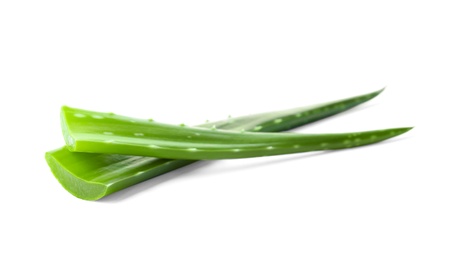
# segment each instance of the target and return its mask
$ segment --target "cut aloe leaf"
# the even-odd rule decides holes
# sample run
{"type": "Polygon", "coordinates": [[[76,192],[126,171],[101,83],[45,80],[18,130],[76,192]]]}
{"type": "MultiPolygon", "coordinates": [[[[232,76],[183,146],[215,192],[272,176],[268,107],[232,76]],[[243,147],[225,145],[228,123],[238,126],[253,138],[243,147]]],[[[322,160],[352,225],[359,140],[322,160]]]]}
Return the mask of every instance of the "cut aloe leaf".
{"type": "MultiPolygon", "coordinates": [[[[119,154],[156,157],[171,159],[198,160],[208,160],[242,158],[266,156],[324,150],[330,150],[347,148],[375,143],[401,134],[409,130],[409,128],[388,129],[353,133],[321,134],[262,133],[243,132],[180,126],[121,116],[110,113],[103,113],[67,107],[62,107],[61,114],[61,120],[63,132],[67,146],[70,151],[77,152],[119,154]]],[[[282,124],[282,120],[275,123],[282,124]]],[[[261,127],[257,125],[254,129],[261,127]]]]}
{"type": "MultiPolygon", "coordinates": [[[[149,157],[132,156],[109,154],[79,153],[70,152],[63,147],[46,153],[46,159],[54,175],[65,189],[78,198],[89,200],[96,200],[113,193],[138,183],[163,174],[192,163],[196,161],[180,160],[172,160],[149,157]]],[[[373,93],[313,106],[246,116],[200,125],[200,127],[237,130],[272,131],[282,131],[310,123],[341,112],[367,101],[378,95],[382,90],[373,93]],[[276,120],[281,120],[281,124],[275,124],[276,120]]]]}

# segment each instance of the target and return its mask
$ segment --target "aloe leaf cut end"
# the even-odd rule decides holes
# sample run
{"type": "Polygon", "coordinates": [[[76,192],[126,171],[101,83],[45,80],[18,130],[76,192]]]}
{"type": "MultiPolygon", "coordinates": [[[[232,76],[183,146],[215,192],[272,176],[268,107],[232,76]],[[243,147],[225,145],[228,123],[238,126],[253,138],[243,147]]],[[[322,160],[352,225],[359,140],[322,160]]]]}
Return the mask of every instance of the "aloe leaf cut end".
{"type": "MultiPolygon", "coordinates": [[[[70,169],[65,168],[65,166],[72,165],[64,162],[65,157],[65,153],[71,153],[64,148],[48,152],[45,154],[45,158],[54,176],[65,189],[70,193],[76,197],[86,200],[97,200],[105,196],[107,189],[106,185],[99,183],[91,182],[86,179],[81,178],[70,169]]],[[[83,156],[85,154],[80,154],[83,156]]]]}
{"type": "Polygon", "coordinates": [[[138,183],[193,163],[195,161],[181,160],[170,160],[148,157],[102,154],[80,153],[71,152],[64,147],[46,153],[46,160],[52,172],[56,178],[65,189],[73,195],[84,200],[97,200],[112,193],[126,188],[138,183]]]}

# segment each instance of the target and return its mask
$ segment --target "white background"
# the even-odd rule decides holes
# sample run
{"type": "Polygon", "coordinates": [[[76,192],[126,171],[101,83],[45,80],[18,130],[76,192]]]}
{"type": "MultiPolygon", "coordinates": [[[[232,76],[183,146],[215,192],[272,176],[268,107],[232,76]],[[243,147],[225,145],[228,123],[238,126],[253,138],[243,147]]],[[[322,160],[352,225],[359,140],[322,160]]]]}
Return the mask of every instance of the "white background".
{"type": "Polygon", "coordinates": [[[0,107],[1,119],[0,259],[455,259],[455,179],[453,167],[453,109],[451,92],[455,84],[455,9],[449,1],[85,1],[0,1],[0,107]],[[83,201],[67,193],[53,177],[44,159],[44,153],[63,144],[59,124],[59,108],[63,105],[147,118],[169,123],[197,124],[204,121],[302,106],[374,91],[386,86],[387,90],[374,100],[354,110],[297,130],[301,132],[338,132],[409,126],[417,127],[403,136],[377,145],[341,151],[250,159],[202,162],[145,182],[96,202],[83,201]]]}

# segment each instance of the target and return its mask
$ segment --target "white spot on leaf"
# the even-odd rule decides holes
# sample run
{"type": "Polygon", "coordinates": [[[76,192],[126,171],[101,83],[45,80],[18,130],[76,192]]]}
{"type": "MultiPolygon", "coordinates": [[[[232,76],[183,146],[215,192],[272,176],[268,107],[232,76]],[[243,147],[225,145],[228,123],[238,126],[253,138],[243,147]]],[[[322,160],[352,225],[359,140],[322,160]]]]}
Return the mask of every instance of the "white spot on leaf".
{"type": "Polygon", "coordinates": [[[146,171],[140,171],[135,174],[133,175],[137,176],[135,175],[140,175],[144,173],[146,171]]]}
{"type": "Polygon", "coordinates": [[[87,116],[86,115],[79,113],[75,113],[74,116],[79,118],[83,118],[87,116]]]}

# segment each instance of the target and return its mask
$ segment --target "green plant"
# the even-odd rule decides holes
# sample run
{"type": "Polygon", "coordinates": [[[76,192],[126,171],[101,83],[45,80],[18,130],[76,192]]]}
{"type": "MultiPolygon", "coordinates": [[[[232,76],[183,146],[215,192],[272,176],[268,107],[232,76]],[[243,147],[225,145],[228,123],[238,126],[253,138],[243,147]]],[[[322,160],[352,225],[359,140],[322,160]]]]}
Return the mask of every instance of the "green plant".
{"type": "MultiPolygon", "coordinates": [[[[66,147],[46,153],[46,159],[52,171],[64,188],[77,197],[88,200],[95,200],[122,189],[143,181],[195,162],[194,160],[175,160],[150,157],[97,153],[70,152],[66,147]]],[[[199,134],[208,134],[223,138],[224,134],[239,136],[245,136],[242,130],[261,132],[284,131],[339,113],[371,99],[379,94],[382,90],[368,94],[346,99],[313,106],[247,116],[201,125],[196,129],[188,127],[180,127],[165,125],[163,129],[186,133],[178,135],[191,140],[199,134]],[[240,131],[236,133],[217,130],[206,130],[202,128],[234,130],[240,131]]],[[[88,122],[104,122],[107,117],[115,123],[119,122],[123,128],[126,119],[128,127],[132,126],[134,130],[122,130],[121,133],[127,133],[141,138],[150,133],[151,126],[147,121],[122,117],[110,114],[90,113],[80,110],[65,109],[64,113],[69,113],[76,119],[91,119],[81,123],[85,126],[81,129],[87,128],[97,134],[102,133],[100,139],[103,143],[115,134],[108,124],[109,131],[100,128],[99,124],[89,128],[88,122]],[[144,135],[133,135],[140,132],[144,135]]],[[[368,139],[368,143],[376,142],[385,138],[397,135],[409,129],[402,128],[393,130],[380,130],[381,138],[376,131],[369,132],[341,136],[327,136],[332,140],[343,136],[343,143],[336,141],[341,148],[363,144],[366,142],[355,141],[359,138],[368,139]],[[371,137],[373,133],[377,136],[372,141],[371,137]]],[[[328,146],[321,147],[323,140],[319,139],[315,143],[318,149],[326,149],[328,146]]],[[[66,127],[66,115],[64,114],[63,126],[66,127]]],[[[184,152],[192,155],[192,149],[184,152]]],[[[80,122],[76,120],[70,124],[80,122]]],[[[64,128],[67,134],[69,130],[64,128]]],[[[228,149],[240,149],[231,147],[228,149]]],[[[255,139],[257,134],[252,135],[255,139]]],[[[236,153],[241,152],[229,151],[236,153]]]]}

